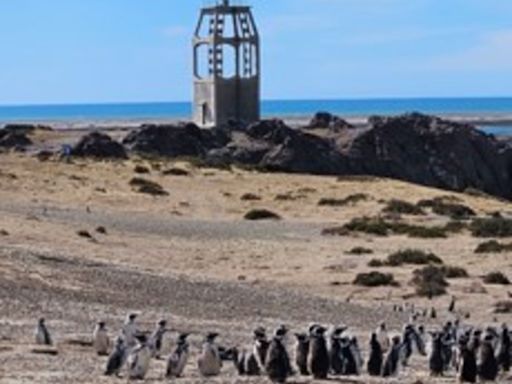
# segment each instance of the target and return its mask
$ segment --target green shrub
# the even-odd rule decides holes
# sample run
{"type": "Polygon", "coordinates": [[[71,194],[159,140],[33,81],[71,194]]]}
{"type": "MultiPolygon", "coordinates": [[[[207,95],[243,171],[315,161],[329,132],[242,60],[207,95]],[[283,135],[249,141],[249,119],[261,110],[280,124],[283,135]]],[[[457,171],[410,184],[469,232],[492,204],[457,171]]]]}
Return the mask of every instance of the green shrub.
{"type": "Polygon", "coordinates": [[[324,236],[347,236],[351,233],[348,229],[343,226],[341,227],[332,227],[323,229],[321,234],[324,236]]]}
{"type": "Polygon", "coordinates": [[[361,247],[356,247],[350,250],[351,251],[346,252],[347,254],[358,255],[373,254],[373,250],[367,248],[361,247]]]}
{"type": "Polygon", "coordinates": [[[506,276],[501,272],[491,272],[489,273],[483,277],[483,280],[485,284],[494,285],[510,285],[510,281],[507,276],[506,276]]]}
{"type": "Polygon", "coordinates": [[[386,206],[383,210],[383,212],[388,213],[402,214],[415,215],[423,215],[425,214],[422,208],[414,204],[401,200],[394,199],[389,201],[386,206]]]}
{"type": "Polygon", "coordinates": [[[502,244],[495,240],[492,240],[479,244],[475,250],[475,253],[500,253],[505,252],[512,251],[512,244],[502,244]]]}
{"type": "Polygon", "coordinates": [[[439,257],[432,253],[428,253],[421,250],[413,249],[409,249],[396,252],[388,256],[387,261],[387,265],[392,266],[400,266],[404,264],[420,265],[433,264],[443,264],[443,261],[439,257]]]}
{"type": "Polygon", "coordinates": [[[173,167],[163,171],[162,174],[166,176],[189,176],[190,174],[190,172],[184,169],[176,167],[173,167]]]}
{"type": "Polygon", "coordinates": [[[386,262],[380,259],[371,259],[368,263],[368,267],[377,268],[383,267],[386,266],[386,262]]]}
{"type": "Polygon", "coordinates": [[[467,224],[461,221],[455,220],[450,220],[444,227],[445,232],[450,233],[460,233],[466,229],[468,228],[467,224]]]}
{"type": "Polygon", "coordinates": [[[432,239],[437,238],[447,238],[447,232],[445,228],[436,226],[432,227],[427,227],[412,225],[408,225],[405,229],[405,233],[410,237],[415,238],[432,239]]]}
{"type": "Polygon", "coordinates": [[[482,218],[476,219],[471,223],[470,228],[471,232],[474,237],[480,237],[485,238],[494,237],[501,238],[508,237],[512,237],[512,219],[510,219],[499,217],[493,217],[489,218],[482,218]]]}
{"type": "Polygon", "coordinates": [[[255,194],[251,193],[247,193],[241,196],[241,198],[242,201],[257,201],[261,200],[261,197],[255,194]]]}
{"type": "Polygon", "coordinates": [[[134,171],[135,173],[142,174],[148,174],[150,173],[150,169],[147,167],[139,164],[135,166],[134,171]]]}
{"type": "Polygon", "coordinates": [[[399,284],[394,280],[394,276],[391,274],[387,274],[375,271],[367,273],[361,273],[357,275],[353,283],[354,285],[358,285],[368,287],[391,286],[399,286],[399,284]]]}
{"type": "Polygon", "coordinates": [[[467,219],[476,215],[475,211],[469,207],[465,205],[455,202],[460,201],[459,199],[451,196],[446,197],[437,197],[433,199],[429,200],[422,200],[417,203],[417,206],[423,208],[431,208],[434,213],[443,216],[447,216],[455,220],[463,220],[467,219]]]}
{"type": "Polygon", "coordinates": [[[442,266],[441,269],[447,279],[451,279],[468,278],[469,276],[467,270],[461,267],[453,266],[442,266]]]}
{"type": "Polygon", "coordinates": [[[319,206],[331,206],[338,207],[357,204],[358,202],[368,200],[368,195],[364,194],[360,193],[362,194],[354,194],[342,199],[326,198],[321,199],[318,203],[319,206]]]}
{"type": "Polygon", "coordinates": [[[383,219],[379,218],[370,218],[364,217],[362,218],[356,218],[352,220],[344,226],[348,230],[354,232],[358,232],[370,234],[378,236],[387,236],[389,231],[388,225],[383,219]]]}
{"type": "Polygon", "coordinates": [[[246,220],[252,221],[267,220],[280,220],[281,218],[279,215],[273,212],[266,209],[255,209],[250,211],[244,216],[245,221],[246,220]]]}
{"type": "Polygon", "coordinates": [[[431,297],[440,296],[446,294],[449,284],[445,278],[445,274],[441,268],[433,265],[429,265],[413,272],[412,284],[416,287],[416,294],[419,296],[433,298],[431,297]]]}
{"type": "Polygon", "coordinates": [[[148,194],[156,196],[166,196],[170,194],[162,188],[163,187],[157,183],[152,181],[137,177],[132,178],[129,184],[133,187],[140,193],[148,194]]]}

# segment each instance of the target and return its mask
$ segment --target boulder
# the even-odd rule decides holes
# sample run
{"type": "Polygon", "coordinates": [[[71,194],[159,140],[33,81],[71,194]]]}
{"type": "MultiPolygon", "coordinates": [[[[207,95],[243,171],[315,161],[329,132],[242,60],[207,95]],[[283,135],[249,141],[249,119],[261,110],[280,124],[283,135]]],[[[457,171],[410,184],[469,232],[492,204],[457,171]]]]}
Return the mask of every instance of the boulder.
{"type": "Polygon", "coordinates": [[[119,143],[107,135],[99,132],[93,132],[86,135],[73,147],[71,153],[73,156],[84,157],[91,157],[101,159],[127,159],[128,157],[124,147],[119,143]]]}
{"type": "Polygon", "coordinates": [[[197,157],[202,157],[209,149],[225,145],[229,140],[229,136],[226,132],[218,130],[202,130],[193,123],[170,125],[143,125],[136,131],[131,132],[122,142],[131,150],[142,153],[171,157],[180,157],[184,156],[197,157]]]}
{"type": "Polygon", "coordinates": [[[394,178],[424,185],[458,191],[463,191],[468,188],[475,188],[494,195],[508,198],[512,198],[512,151],[509,146],[482,132],[469,125],[455,123],[435,117],[414,113],[396,117],[374,117],[369,120],[372,127],[354,138],[350,143],[344,143],[342,153],[349,158],[351,171],[358,174],[366,174],[394,178]]]}
{"type": "Polygon", "coordinates": [[[32,142],[25,134],[11,131],[4,129],[0,130],[0,148],[17,149],[23,149],[27,146],[32,145],[32,142]]]}
{"type": "Polygon", "coordinates": [[[311,120],[308,126],[305,127],[305,129],[311,129],[309,130],[318,129],[327,129],[333,132],[340,132],[347,129],[352,129],[355,127],[343,119],[339,117],[328,112],[317,112],[311,120]]]}

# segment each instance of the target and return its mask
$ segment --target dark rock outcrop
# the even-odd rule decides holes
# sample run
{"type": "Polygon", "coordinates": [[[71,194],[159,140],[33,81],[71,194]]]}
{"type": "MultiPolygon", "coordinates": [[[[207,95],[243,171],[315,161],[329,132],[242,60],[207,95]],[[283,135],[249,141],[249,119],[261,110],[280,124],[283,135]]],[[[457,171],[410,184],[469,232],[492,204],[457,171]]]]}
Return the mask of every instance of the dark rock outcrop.
{"type": "Polygon", "coordinates": [[[28,134],[32,133],[38,130],[41,131],[52,131],[53,129],[52,127],[44,125],[36,124],[13,123],[4,126],[3,130],[14,133],[27,134],[28,134]]]}
{"type": "Polygon", "coordinates": [[[125,148],[120,144],[107,135],[99,132],[93,132],[81,138],[81,139],[73,148],[71,153],[73,156],[84,157],[91,157],[101,159],[124,159],[128,158],[125,148]]]}
{"type": "Polygon", "coordinates": [[[176,157],[186,156],[195,157],[203,157],[208,149],[225,145],[229,140],[229,136],[225,133],[219,130],[202,130],[193,123],[173,125],[143,125],[140,129],[129,134],[123,141],[126,146],[133,151],[161,156],[176,157]]]}
{"type": "Polygon", "coordinates": [[[468,188],[475,188],[494,195],[508,198],[512,197],[512,149],[505,144],[469,125],[455,123],[438,118],[415,113],[396,117],[374,117],[370,119],[372,128],[362,133],[349,143],[344,145],[343,154],[349,158],[351,171],[358,174],[366,174],[394,178],[425,185],[459,191],[463,191],[468,188]]]}
{"type": "Polygon", "coordinates": [[[340,132],[347,129],[353,129],[354,127],[346,121],[339,117],[328,112],[317,112],[312,119],[309,124],[305,129],[327,129],[333,132],[340,132]]]}
{"type": "Polygon", "coordinates": [[[0,129],[0,148],[15,149],[23,149],[28,146],[32,145],[32,141],[27,137],[25,133],[10,131],[12,130],[0,129]]]}
{"type": "MultiPolygon", "coordinates": [[[[145,126],[127,136],[124,142],[130,149],[140,152],[172,157],[188,156],[199,157],[207,164],[242,164],[273,171],[331,175],[368,175],[394,178],[424,185],[459,191],[473,188],[499,197],[512,198],[512,146],[480,131],[469,125],[455,123],[434,117],[415,113],[396,117],[371,117],[368,128],[356,129],[322,136],[315,133],[289,127],[279,120],[264,120],[251,125],[244,130],[234,130],[230,132],[201,130],[193,124],[170,126],[145,126]]],[[[324,125],[324,121],[331,121],[328,116],[318,115],[317,120],[328,119],[317,124],[324,125]]]]}

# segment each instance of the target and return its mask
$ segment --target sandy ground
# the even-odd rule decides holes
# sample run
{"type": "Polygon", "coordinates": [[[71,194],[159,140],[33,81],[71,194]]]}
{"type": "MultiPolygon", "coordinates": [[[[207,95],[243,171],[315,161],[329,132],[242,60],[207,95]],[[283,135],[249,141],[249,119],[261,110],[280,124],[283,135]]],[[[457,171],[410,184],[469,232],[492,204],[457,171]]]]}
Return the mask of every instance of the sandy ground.
{"type": "MultiPolygon", "coordinates": [[[[394,198],[415,202],[421,199],[448,195],[457,197],[482,215],[497,211],[511,215],[512,205],[498,200],[461,195],[384,179],[338,178],[256,173],[235,169],[231,171],[197,168],[187,163],[134,158],[124,162],[97,162],[77,159],[70,164],[57,161],[40,162],[30,154],[0,154],[0,229],[9,233],[0,237],[0,383],[100,383],[117,382],[101,377],[105,362],[86,347],[77,346],[74,340],[87,340],[97,319],[105,319],[113,336],[117,332],[127,311],[141,313],[141,328],[150,329],[159,318],[167,318],[175,331],[192,331],[193,352],[197,351],[203,334],[214,329],[221,333],[220,343],[229,346],[249,343],[251,330],[259,324],[271,329],[284,323],[297,331],[313,321],[328,324],[347,324],[366,349],[368,332],[384,319],[398,332],[407,318],[406,314],[393,312],[393,304],[403,304],[405,298],[420,308],[437,307],[440,314],[439,323],[447,318],[448,295],[430,302],[412,297],[414,290],[409,284],[413,267],[382,269],[393,274],[402,287],[373,289],[357,287],[351,284],[356,274],[369,270],[367,262],[405,248],[417,248],[434,252],[447,264],[466,267],[471,278],[451,281],[449,293],[457,296],[460,313],[471,312],[471,323],[482,324],[510,321],[510,317],[493,315],[490,310],[495,301],[508,298],[507,290],[499,286],[482,286],[481,275],[488,271],[501,270],[512,276],[511,254],[477,255],[472,251],[482,241],[464,233],[439,240],[421,240],[398,236],[379,238],[363,235],[327,237],[321,235],[322,229],[347,222],[350,218],[377,215],[387,201],[394,198]],[[57,342],[58,356],[31,354],[35,322],[39,316],[45,316],[57,342]],[[159,182],[170,196],[154,197],[135,192],[129,184],[137,164],[146,166],[151,173],[142,177],[159,182]],[[343,207],[318,207],[320,198],[343,198],[356,193],[367,193],[369,200],[343,207]],[[278,213],[284,219],[274,222],[246,222],[243,215],[252,208],[266,208],[278,213]],[[180,167],[189,171],[189,176],[165,176],[160,172],[171,167],[180,167]],[[346,255],[355,245],[371,248],[375,254],[362,256],[346,255]],[[245,202],[240,198],[247,193],[257,194],[261,200],[245,202]],[[88,231],[93,239],[78,236],[80,230],[88,231]],[[108,233],[102,235],[95,230],[102,225],[108,233]],[[475,287],[484,289],[485,293],[474,293],[475,287]],[[288,200],[275,199],[280,195],[288,195],[288,200]]],[[[401,373],[398,382],[428,381],[425,358],[416,358],[411,368],[401,373]]],[[[231,364],[227,364],[218,382],[260,382],[264,379],[238,379],[231,364]]],[[[76,139],[53,133],[43,133],[36,137],[43,146],[56,145],[61,141],[76,139]]],[[[443,224],[446,218],[431,214],[406,220],[423,225],[443,224]]],[[[147,382],[162,381],[163,362],[154,362],[147,382]]],[[[192,357],[183,382],[200,382],[192,357]]],[[[177,335],[171,332],[164,347],[170,349],[177,335]]],[[[370,382],[363,375],[357,382],[370,382]]],[[[454,382],[453,376],[440,381],[454,382]]]]}

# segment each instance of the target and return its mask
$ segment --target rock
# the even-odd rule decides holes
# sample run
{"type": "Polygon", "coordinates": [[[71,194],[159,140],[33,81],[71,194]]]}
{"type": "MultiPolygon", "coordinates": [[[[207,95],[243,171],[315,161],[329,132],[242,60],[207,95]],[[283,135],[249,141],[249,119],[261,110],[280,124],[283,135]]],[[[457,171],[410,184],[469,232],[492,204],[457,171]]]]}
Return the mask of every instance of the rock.
{"type": "Polygon", "coordinates": [[[34,124],[29,124],[18,123],[14,124],[9,124],[5,125],[3,129],[6,131],[16,133],[29,134],[34,132],[38,130],[43,131],[52,131],[53,129],[52,127],[44,125],[34,124]]]}
{"type": "Polygon", "coordinates": [[[312,119],[309,124],[305,129],[329,129],[330,131],[339,133],[343,130],[349,129],[353,129],[354,127],[346,121],[339,117],[328,112],[317,112],[312,119]]]}
{"type": "Polygon", "coordinates": [[[23,149],[28,146],[32,145],[32,141],[23,133],[20,133],[8,130],[4,129],[0,130],[0,148],[19,149],[23,149]]]}
{"type": "Polygon", "coordinates": [[[81,140],[72,148],[72,155],[80,157],[91,157],[101,159],[127,159],[128,157],[124,147],[119,143],[115,141],[108,135],[98,132],[93,132],[81,138],[81,140]]]}
{"type": "Polygon", "coordinates": [[[351,171],[356,174],[366,174],[393,178],[434,187],[458,191],[463,191],[469,188],[479,189],[487,193],[507,198],[512,198],[512,173],[510,167],[512,163],[512,149],[505,144],[469,125],[455,123],[431,116],[414,113],[396,117],[374,117],[369,120],[372,128],[355,137],[350,143],[342,143],[341,152],[349,158],[351,171]]]}
{"type": "Polygon", "coordinates": [[[224,146],[230,139],[224,131],[216,130],[202,130],[192,123],[172,125],[144,125],[138,130],[131,133],[122,141],[129,149],[137,152],[169,157],[202,157],[211,148],[224,146]]]}

